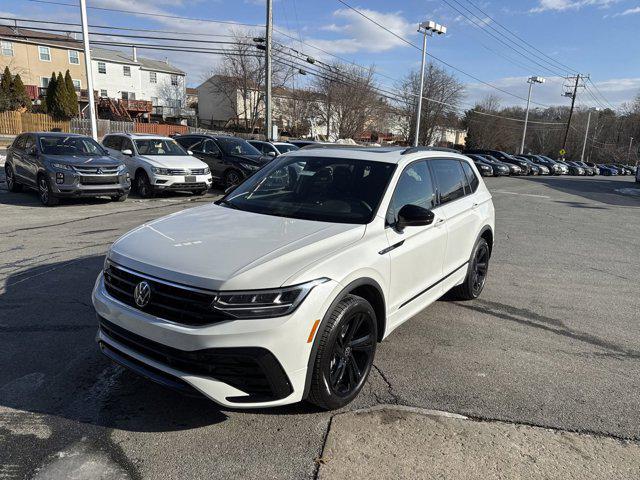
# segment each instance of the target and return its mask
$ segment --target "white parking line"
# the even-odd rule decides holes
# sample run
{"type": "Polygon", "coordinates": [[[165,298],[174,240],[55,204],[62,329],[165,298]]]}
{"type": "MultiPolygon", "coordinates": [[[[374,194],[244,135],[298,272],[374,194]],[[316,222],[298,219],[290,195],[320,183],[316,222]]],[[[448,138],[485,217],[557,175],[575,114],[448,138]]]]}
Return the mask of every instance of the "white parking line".
{"type": "Polygon", "coordinates": [[[541,198],[551,198],[550,196],[544,195],[531,194],[514,192],[507,191],[501,190],[493,190],[493,192],[497,193],[501,193],[515,195],[525,196],[541,198]]]}

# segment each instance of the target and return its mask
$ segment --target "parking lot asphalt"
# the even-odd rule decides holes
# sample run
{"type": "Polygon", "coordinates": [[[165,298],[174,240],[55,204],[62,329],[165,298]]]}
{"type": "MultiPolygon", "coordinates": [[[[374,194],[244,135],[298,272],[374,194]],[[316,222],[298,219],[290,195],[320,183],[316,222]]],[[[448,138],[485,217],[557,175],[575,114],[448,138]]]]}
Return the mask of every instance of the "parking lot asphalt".
{"type": "MultiPolygon", "coordinates": [[[[588,433],[607,442],[640,442],[640,194],[632,178],[523,177],[485,179],[496,205],[496,238],[487,286],[479,300],[468,302],[439,301],[403,325],[378,347],[373,373],[360,396],[344,412],[385,404],[396,404],[457,413],[474,419],[544,427],[560,431],[588,433]]],[[[35,193],[11,194],[0,184],[0,478],[68,478],[72,472],[80,478],[314,478],[325,459],[322,453],[336,412],[323,412],[305,404],[264,411],[237,411],[222,409],[206,400],[180,396],[111,364],[99,354],[94,342],[96,324],[89,296],[107,248],[119,235],[148,220],[212,200],[213,194],[196,198],[187,195],[147,200],[132,198],[122,204],[99,200],[66,202],[55,208],[40,207],[35,193]]]]}

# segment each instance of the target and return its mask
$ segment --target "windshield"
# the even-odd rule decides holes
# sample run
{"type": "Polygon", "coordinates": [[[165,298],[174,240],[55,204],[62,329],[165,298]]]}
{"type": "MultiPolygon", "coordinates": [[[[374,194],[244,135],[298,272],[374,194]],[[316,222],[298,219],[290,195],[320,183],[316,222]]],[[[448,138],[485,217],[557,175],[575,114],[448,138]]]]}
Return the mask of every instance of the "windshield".
{"type": "Polygon", "coordinates": [[[97,155],[101,156],[106,154],[105,150],[95,141],[89,137],[61,135],[57,136],[44,136],[39,138],[40,148],[44,155],[80,155],[93,156],[97,155]]]}
{"type": "Polygon", "coordinates": [[[297,157],[284,157],[271,163],[238,187],[220,202],[238,209],[263,214],[327,222],[361,224],[369,223],[373,218],[396,166],[395,164],[365,160],[295,156],[297,157]]]}
{"type": "Polygon", "coordinates": [[[260,156],[261,152],[254,147],[245,140],[237,138],[231,137],[217,137],[216,141],[225,154],[230,155],[256,155],[260,156]]]}
{"type": "Polygon", "coordinates": [[[138,154],[142,155],[165,156],[173,156],[188,155],[184,149],[173,140],[167,139],[138,139],[134,141],[138,154]]]}
{"type": "Polygon", "coordinates": [[[276,146],[278,150],[282,153],[286,153],[286,152],[299,150],[299,147],[296,146],[291,144],[277,144],[276,146]]]}

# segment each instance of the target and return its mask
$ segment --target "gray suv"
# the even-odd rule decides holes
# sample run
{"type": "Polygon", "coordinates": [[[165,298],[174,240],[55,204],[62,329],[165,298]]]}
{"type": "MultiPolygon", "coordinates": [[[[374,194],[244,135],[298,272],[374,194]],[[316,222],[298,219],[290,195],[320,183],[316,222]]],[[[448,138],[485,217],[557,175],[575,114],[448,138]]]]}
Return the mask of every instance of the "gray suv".
{"type": "Polygon", "coordinates": [[[116,201],[124,201],[128,196],[131,184],[129,173],[123,162],[110,156],[106,150],[90,137],[82,135],[63,133],[36,133],[20,134],[8,149],[5,166],[6,179],[8,190],[12,192],[19,192],[24,187],[37,189],[41,202],[47,206],[56,205],[61,197],[88,197],[107,196],[116,201]]]}

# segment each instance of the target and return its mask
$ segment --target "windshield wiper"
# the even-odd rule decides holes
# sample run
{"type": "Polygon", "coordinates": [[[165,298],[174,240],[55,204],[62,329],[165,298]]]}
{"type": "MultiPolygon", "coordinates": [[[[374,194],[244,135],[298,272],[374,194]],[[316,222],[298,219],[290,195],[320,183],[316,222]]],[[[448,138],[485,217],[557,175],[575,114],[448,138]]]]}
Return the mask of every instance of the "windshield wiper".
{"type": "Polygon", "coordinates": [[[218,205],[223,205],[233,209],[238,209],[240,208],[225,199],[221,199],[215,202],[218,205]]]}

